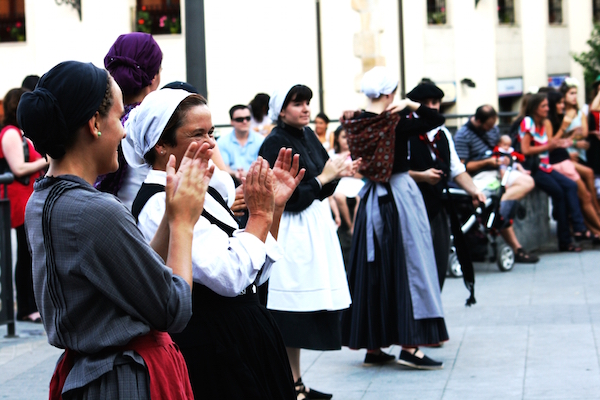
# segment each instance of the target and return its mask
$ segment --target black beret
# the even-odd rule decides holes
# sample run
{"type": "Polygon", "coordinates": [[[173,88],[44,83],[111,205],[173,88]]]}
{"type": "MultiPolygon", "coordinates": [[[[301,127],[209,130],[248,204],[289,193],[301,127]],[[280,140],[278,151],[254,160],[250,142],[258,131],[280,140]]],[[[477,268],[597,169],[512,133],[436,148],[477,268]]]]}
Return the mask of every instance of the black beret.
{"type": "Polygon", "coordinates": [[[420,83],[413,89],[407,94],[407,97],[413,101],[417,101],[427,99],[442,99],[444,96],[444,92],[438,87],[434,84],[430,83],[420,83]]]}

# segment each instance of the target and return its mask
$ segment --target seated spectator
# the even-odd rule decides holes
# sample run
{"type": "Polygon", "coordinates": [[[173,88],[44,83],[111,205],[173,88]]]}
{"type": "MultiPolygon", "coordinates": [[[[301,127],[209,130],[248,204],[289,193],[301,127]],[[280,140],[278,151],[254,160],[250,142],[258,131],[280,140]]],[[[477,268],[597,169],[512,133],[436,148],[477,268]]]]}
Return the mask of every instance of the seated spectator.
{"type": "Polygon", "coordinates": [[[586,152],[587,161],[586,165],[593,170],[596,190],[596,198],[600,197],[600,90],[597,89],[600,87],[600,74],[594,83],[593,87],[595,95],[589,106],[588,117],[588,141],[590,145],[586,152]]]}
{"type": "MultiPolygon", "coordinates": [[[[512,167],[520,172],[528,174],[530,172],[524,169],[520,162],[524,161],[524,156],[520,153],[515,151],[515,150],[512,146],[512,140],[510,136],[505,134],[501,136],[499,141],[497,145],[494,149],[494,152],[497,157],[500,154],[504,155],[513,159],[512,167]]],[[[506,171],[509,166],[505,164],[501,164],[499,168],[501,180],[503,178],[506,171]]]]}
{"type": "MultiPolygon", "coordinates": [[[[497,119],[497,114],[491,105],[483,105],[477,109],[475,115],[470,117],[467,123],[460,128],[454,137],[454,141],[457,154],[466,167],[467,171],[473,176],[474,183],[481,189],[490,186],[497,186],[500,164],[508,165],[511,161],[506,157],[492,157],[494,144],[498,142],[500,135],[499,128],[495,126],[497,119]]],[[[501,199],[500,213],[504,219],[509,220],[514,216],[517,206],[517,201],[521,199],[534,188],[534,181],[529,175],[514,171],[511,175],[506,185],[506,190],[501,199]]],[[[509,225],[499,231],[505,241],[513,250],[515,254],[515,262],[532,263],[539,261],[538,257],[528,253],[523,249],[514,232],[513,226],[509,225]]]]}
{"type": "Polygon", "coordinates": [[[526,110],[526,115],[520,126],[519,133],[521,148],[524,155],[528,157],[526,164],[536,185],[550,196],[552,200],[552,213],[557,223],[557,234],[559,251],[580,252],[582,248],[573,243],[569,225],[569,216],[573,226],[574,236],[581,238],[590,234],[584,223],[577,195],[577,183],[554,170],[550,164],[549,152],[556,149],[569,147],[570,141],[556,137],[552,138],[552,124],[548,118],[548,101],[544,93],[532,95],[529,99],[526,110]]]}
{"type": "Polygon", "coordinates": [[[241,183],[242,178],[245,177],[249,167],[257,158],[259,150],[265,138],[250,129],[251,112],[248,106],[244,105],[236,105],[231,108],[229,112],[233,129],[230,133],[222,136],[218,140],[219,148],[228,172],[236,179],[238,184],[241,183]]]}

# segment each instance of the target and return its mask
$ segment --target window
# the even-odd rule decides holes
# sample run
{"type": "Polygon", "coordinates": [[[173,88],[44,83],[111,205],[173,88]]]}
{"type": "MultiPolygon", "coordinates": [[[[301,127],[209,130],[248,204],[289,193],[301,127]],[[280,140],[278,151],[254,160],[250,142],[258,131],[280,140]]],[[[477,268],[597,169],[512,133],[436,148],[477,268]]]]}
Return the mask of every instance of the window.
{"type": "Polygon", "coordinates": [[[446,24],[446,7],[445,0],[427,0],[427,12],[428,24],[433,25],[437,25],[446,24]]]}
{"type": "Polygon", "coordinates": [[[504,24],[515,24],[515,19],[514,0],[498,0],[498,19],[499,23],[504,24]]]}
{"type": "Polygon", "coordinates": [[[562,4],[562,0],[548,0],[549,22],[551,24],[563,24],[562,4]]]}
{"type": "Polygon", "coordinates": [[[0,0],[0,42],[10,42],[25,41],[26,39],[25,24],[24,0],[0,0]]]}
{"type": "Polygon", "coordinates": [[[592,5],[593,3],[593,22],[596,24],[600,24],[600,0],[593,0],[592,5]]]}
{"type": "Polygon", "coordinates": [[[181,34],[180,0],[137,0],[137,16],[136,27],[138,32],[143,32],[151,34],[181,34]]]}

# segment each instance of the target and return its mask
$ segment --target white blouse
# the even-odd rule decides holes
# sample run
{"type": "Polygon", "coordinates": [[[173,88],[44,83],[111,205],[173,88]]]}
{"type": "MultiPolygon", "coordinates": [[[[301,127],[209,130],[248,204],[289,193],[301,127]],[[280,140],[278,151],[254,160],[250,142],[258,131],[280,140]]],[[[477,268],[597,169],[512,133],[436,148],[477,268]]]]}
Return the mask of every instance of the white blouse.
{"type": "MultiPolygon", "coordinates": [[[[219,295],[230,297],[235,297],[256,280],[258,273],[263,270],[257,285],[262,285],[269,277],[272,264],[283,256],[282,251],[276,240],[269,233],[265,244],[252,234],[240,230],[237,223],[223,206],[207,192],[203,209],[222,222],[236,229],[231,238],[217,226],[212,224],[202,215],[194,227],[192,249],[192,259],[193,281],[204,285],[219,295]]],[[[146,239],[150,241],[156,232],[165,212],[165,192],[160,192],[151,197],[141,211],[138,218],[138,226],[146,239]]],[[[166,175],[164,171],[150,170],[144,183],[166,185],[166,175]]]]}

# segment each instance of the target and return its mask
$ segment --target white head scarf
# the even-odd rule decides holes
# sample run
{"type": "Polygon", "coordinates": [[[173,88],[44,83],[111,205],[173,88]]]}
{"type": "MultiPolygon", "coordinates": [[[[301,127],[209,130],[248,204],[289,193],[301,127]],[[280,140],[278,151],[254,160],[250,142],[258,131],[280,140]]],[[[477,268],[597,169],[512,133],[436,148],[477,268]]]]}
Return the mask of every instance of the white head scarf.
{"type": "Polygon", "coordinates": [[[144,99],[140,105],[132,110],[124,127],[127,134],[126,138],[122,142],[122,147],[125,158],[129,165],[136,168],[146,165],[144,155],[150,151],[157,143],[167,123],[180,103],[186,98],[193,94],[181,89],[162,89],[150,93],[144,99]]]}
{"type": "Polygon", "coordinates": [[[385,67],[381,66],[377,66],[364,74],[361,83],[361,92],[365,94],[368,98],[374,99],[380,97],[380,95],[387,95],[392,93],[398,86],[398,79],[385,67]]]}
{"type": "Polygon", "coordinates": [[[283,104],[287,95],[292,88],[299,84],[297,83],[286,86],[282,86],[279,90],[276,89],[270,97],[268,114],[270,119],[275,123],[277,122],[280,113],[282,109],[283,104]]]}

